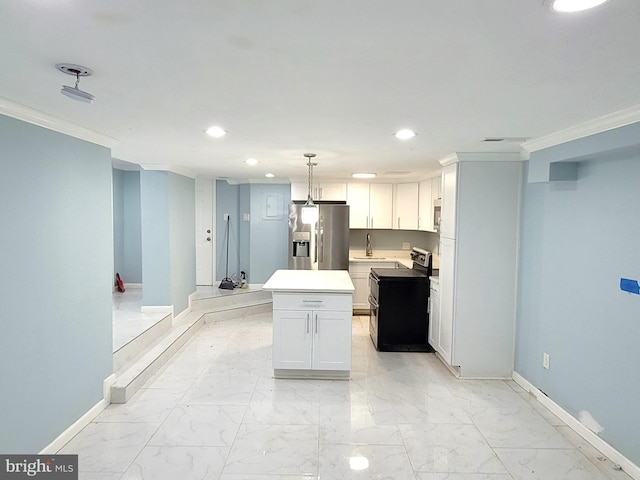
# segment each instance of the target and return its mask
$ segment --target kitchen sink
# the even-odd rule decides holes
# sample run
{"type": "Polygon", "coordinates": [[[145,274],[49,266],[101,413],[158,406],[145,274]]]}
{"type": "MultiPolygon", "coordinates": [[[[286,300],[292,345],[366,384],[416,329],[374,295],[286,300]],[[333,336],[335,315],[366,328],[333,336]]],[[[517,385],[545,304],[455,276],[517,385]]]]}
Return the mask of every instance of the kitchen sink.
{"type": "Polygon", "coordinates": [[[354,259],[359,260],[386,260],[386,257],[353,257],[354,259]]]}

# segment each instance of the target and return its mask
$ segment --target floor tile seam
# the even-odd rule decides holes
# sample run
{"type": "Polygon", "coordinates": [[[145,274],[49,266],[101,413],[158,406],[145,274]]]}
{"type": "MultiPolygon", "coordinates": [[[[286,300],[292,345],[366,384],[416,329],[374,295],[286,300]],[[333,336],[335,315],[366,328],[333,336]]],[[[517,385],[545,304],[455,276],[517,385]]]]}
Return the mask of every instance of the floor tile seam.
{"type": "Polygon", "coordinates": [[[488,439],[485,435],[478,427],[469,414],[469,417],[472,421],[475,428],[478,432],[486,445],[490,450],[495,458],[499,461],[503,468],[505,472],[507,472],[513,479],[513,475],[512,473],[506,464],[498,454],[495,447],[492,446],[488,439]]]}
{"type": "MultiPolygon", "coordinates": [[[[554,426],[555,430],[561,435],[572,445],[593,465],[600,471],[604,472],[605,476],[610,479],[613,478],[604,471],[601,464],[596,463],[597,457],[592,458],[578,445],[576,445],[564,436],[558,429],[561,428],[566,428],[577,435],[577,434],[570,426],[566,425],[559,426],[554,426]]],[[[581,437],[580,437],[585,443],[600,455],[613,465],[615,463],[608,457],[601,452],[595,447],[581,437]]],[[[624,472],[627,476],[629,480],[632,480],[630,476],[624,472]]]]}

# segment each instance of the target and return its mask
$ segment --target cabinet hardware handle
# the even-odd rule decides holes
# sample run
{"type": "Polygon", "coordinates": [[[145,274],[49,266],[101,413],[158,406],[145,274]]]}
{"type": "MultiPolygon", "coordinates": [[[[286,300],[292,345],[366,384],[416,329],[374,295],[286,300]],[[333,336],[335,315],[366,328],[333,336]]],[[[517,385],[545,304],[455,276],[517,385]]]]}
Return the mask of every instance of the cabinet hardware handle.
{"type": "Polygon", "coordinates": [[[368,229],[369,227],[369,216],[366,216],[366,225],[368,229]]]}
{"type": "Polygon", "coordinates": [[[400,227],[400,217],[398,217],[397,222],[398,230],[400,227]]]}
{"type": "Polygon", "coordinates": [[[303,300],[303,303],[323,303],[323,300],[303,300]]]}
{"type": "Polygon", "coordinates": [[[318,333],[318,318],[316,313],[315,318],[315,332],[317,336],[318,333]]]}
{"type": "Polygon", "coordinates": [[[311,314],[307,313],[307,318],[306,329],[306,333],[309,334],[310,324],[310,315],[311,314]]]}

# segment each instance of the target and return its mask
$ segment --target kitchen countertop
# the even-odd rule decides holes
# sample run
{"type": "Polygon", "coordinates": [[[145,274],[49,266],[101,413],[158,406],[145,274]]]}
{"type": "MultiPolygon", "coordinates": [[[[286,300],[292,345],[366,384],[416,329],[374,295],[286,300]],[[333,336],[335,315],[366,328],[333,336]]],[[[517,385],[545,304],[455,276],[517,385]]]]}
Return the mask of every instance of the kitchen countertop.
{"type": "Polygon", "coordinates": [[[345,270],[277,270],[268,280],[263,286],[263,290],[270,291],[293,292],[302,292],[307,293],[311,292],[330,293],[352,293],[355,289],[348,272],[345,270]]]}
{"type": "MultiPolygon", "coordinates": [[[[365,250],[349,250],[349,262],[358,263],[382,263],[386,262],[393,263],[399,263],[409,268],[412,268],[412,262],[409,250],[374,250],[372,256],[368,257],[367,258],[365,250]]],[[[432,263],[432,269],[439,269],[439,256],[435,254],[431,254],[433,258],[432,263]]]]}

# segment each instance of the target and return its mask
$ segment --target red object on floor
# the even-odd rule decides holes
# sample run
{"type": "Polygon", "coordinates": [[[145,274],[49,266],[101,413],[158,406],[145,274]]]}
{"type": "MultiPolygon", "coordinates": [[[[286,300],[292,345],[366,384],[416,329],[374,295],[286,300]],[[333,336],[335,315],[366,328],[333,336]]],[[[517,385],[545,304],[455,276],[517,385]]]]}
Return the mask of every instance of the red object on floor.
{"type": "Polygon", "coordinates": [[[125,289],[124,284],[119,275],[119,273],[116,273],[116,282],[118,289],[118,291],[123,292],[125,292],[125,289]]]}

